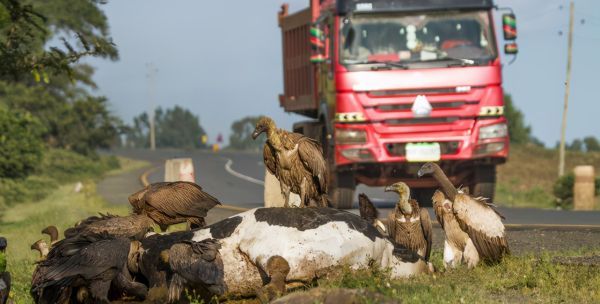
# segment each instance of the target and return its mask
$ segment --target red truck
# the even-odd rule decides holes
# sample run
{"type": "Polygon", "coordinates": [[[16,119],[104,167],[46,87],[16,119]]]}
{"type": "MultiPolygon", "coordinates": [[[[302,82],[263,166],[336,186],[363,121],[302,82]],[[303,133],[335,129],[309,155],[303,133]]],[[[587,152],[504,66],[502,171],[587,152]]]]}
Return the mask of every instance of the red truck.
{"type": "MultiPolygon", "coordinates": [[[[416,172],[425,161],[437,161],[455,184],[468,187],[471,193],[494,199],[496,166],[506,161],[509,149],[509,139],[504,109],[501,66],[493,20],[493,10],[497,9],[491,0],[310,0],[310,7],[290,15],[285,3],[277,16],[282,33],[284,93],[279,96],[279,102],[285,111],[304,115],[312,120],[294,124],[294,131],[320,140],[329,163],[331,201],[337,208],[351,208],[356,185],[385,186],[401,179],[414,189],[413,196],[425,203],[430,201],[432,192],[438,185],[433,179],[417,178],[416,172]]],[[[515,19],[513,13],[502,15],[506,54],[517,53],[515,19]]]]}

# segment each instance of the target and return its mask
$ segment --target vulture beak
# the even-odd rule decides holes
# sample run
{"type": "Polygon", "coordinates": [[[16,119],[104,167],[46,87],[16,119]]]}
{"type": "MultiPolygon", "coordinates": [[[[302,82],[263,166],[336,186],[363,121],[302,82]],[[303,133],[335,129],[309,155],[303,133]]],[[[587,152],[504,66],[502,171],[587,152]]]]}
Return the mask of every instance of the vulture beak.
{"type": "Polygon", "coordinates": [[[417,175],[419,178],[425,175],[425,172],[423,172],[422,168],[420,168],[417,173],[417,175]]]}
{"type": "Polygon", "coordinates": [[[257,126],[252,134],[252,137],[254,141],[261,133],[262,133],[266,131],[266,128],[263,126],[257,126]]]}
{"type": "Polygon", "coordinates": [[[387,192],[391,192],[395,191],[395,188],[392,186],[389,186],[385,187],[384,191],[387,192]]]}

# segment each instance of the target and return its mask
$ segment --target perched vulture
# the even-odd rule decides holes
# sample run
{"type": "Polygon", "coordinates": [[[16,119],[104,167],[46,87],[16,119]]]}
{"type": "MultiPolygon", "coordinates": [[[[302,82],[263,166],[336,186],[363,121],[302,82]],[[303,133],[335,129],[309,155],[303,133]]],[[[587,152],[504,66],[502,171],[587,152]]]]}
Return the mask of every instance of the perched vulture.
{"type": "Polygon", "coordinates": [[[31,292],[34,298],[38,297],[38,303],[64,303],[77,296],[78,301],[87,300],[96,303],[109,303],[108,294],[112,284],[123,293],[143,299],[147,291],[143,284],[130,281],[130,277],[126,273],[129,265],[134,264],[128,260],[135,256],[139,248],[139,241],[131,241],[126,238],[118,238],[105,233],[100,234],[84,234],[62,240],[53,246],[46,260],[39,262],[39,267],[43,268],[36,281],[32,283],[31,292]],[[80,299],[80,295],[86,295],[90,299],[80,299]]]}
{"type": "Polygon", "coordinates": [[[7,262],[5,252],[7,245],[7,241],[5,237],[0,237],[0,304],[5,304],[8,300],[10,294],[11,286],[11,278],[10,273],[6,271],[7,262]]]}
{"type": "Polygon", "coordinates": [[[381,234],[387,235],[388,232],[386,226],[378,219],[379,215],[379,212],[371,201],[366,194],[360,193],[358,197],[359,201],[359,215],[365,220],[370,223],[376,228],[378,229],[381,234]]]}
{"type": "Polygon", "coordinates": [[[200,228],[205,226],[205,218],[209,210],[215,206],[221,204],[218,199],[203,191],[201,187],[195,183],[179,181],[177,182],[164,182],[151,184],[139,191],[129,196],[129,201],[133,208],[133,213],[146,215],[159,225],[163,232],[171,225],[184,222],[188,222],[190,228],[200,228]]]}
{"type": "Polygon", "coordinates": [[[58,240],[59,236],[59,234],[58,230],[55,226],[51,225],[42,230],[41,233],[50,236],[50,246],[54,245],[58,240]]]}
{"type": "Polygon", "coordinates": [[[312,199],[320,207],[328,207],[327,189],[328,185],[328,170],[320,143],[315,140],[301,134],[289,132],[277,128],[273,120],[267,117],[262,117],[257,123],[252,136],[255,140],[261,133],[265,132],[267,137],[263,152],[264,163],[269,172],[279,180],[282,193],[285,198],[285,207],[289,207],[289,198],[290,192],[298,194],[303,205],[308,206],[312,199]]]}
{"type": "Polygon", "coordinates": [[[429,261],[432,248],[432,226],[429,214],[426,209],[421,209],[417,201],[410,198],[410,188],[404,182],[399,182],[385,188],[385,192],[395,192],[399,195],[399,199],[393,211],[388,214],[388,225],[390,237],[394,239],[396,243],[400,244],[418,253],[424,260],[429,261]]]}
{"type": "Polygon", "coordinates": [[[484,198],[474,198],[464,193],[459,192],[438,165],[434,163],[427,163],[422,166],[418,172],[419,177],[431,173],[441,186],[441,190],[451,204],[453,213],[461,229],[467,234],[477,250],[480,259],[488,263],[496,263],[500,261],[504,255],[509,254],[508,243],[506,237],[505,228],[502,222],[503,217],[495,210],[493,204],[486,202],[484,198]]]}
{"type": "Polygon", "coordinates": [[[113,236],[118,237],[130,238],[138,240],[144,237],[146,233],[153,231],[154,222],[148,216],[141,214],[134,214],[126,216],[119,216],[108,214],[99,214],[99,216],[92,216],[82,221],[74,227],[66,229],[64,232],[65,237],[68,238],[74,237],[80,234],[95,234],[106,233],[113,236]]]}
{"type": "MultiPolygon", "coordinates": [[[[223,263],[221,258],[218,254],[221,247],[217,239],[208,239],[196,242],[190,240],[175,244],[168,250],[162,253],[163,262],[167,263],[173,273],[169,285],[169,303],[178,303],[183,292],[187,289],[196,291],[196,294],[223,294],[225,290],[223,274],[223,263]],[[201,287],[200,291],[197,287],[201,287]]],[[[210,302],[210,297],[203,300],[210,302]]]]}
{"type": "Polygon", "coordinates": [[[40,256],[40,260],[42,260],[46,258],[49,252],[50,248],[47,243],[47,242],[42,239],[40,239],[31,245],[30,249],[32,250],[36,250],[39,252],[40,256]]]}
{"type": "Polygon", "coordinates": [[[445,268],[454,268],[460,265],[462,261],[466,262],[469,268],[475,267],[479,261],[479,254],[468,234],[461,229],[452,209],[452,202],[446,198],[442,191],[436,190],[432,198],[434,210],[438,221],[445,233],[446,238],[444,242],[443,260],[445,268]]]}
{"type": "Polygon", "coordinates": [[[140,255],[140,273],[149,281],[149,287],[160,286],[170,273],[178,273],[182,278],[193,277],[186,280],[187,289],[192,285],[194,291],[203,291],[202,298],[235,298],[259,295],[269,297],[280,292],[283,281],[287,287],[309,282],[332,271],[346,267],[353,269],[366,269],[374,262],[384,268],[389,268],[391,277],[395,278],[406,277],[429,271],[426,262],[412,250],[391,241],[360,216],[341,210],[326,208],[259,208],[246,211],[201,229],[149,236],[141,241],[145,249],[140,255]],[[203,257],[208,251],[212,254],[217,247],[216,241],[220,245],[215,258],[210,255],[203,257]],[[164,271],[166,275],[156,274],[157,269],[164,271]],[[168,252],[167,258],[163,253],[167,248],[168,252]],[[195,250],[194,245],[201,248],[195,250]]]}

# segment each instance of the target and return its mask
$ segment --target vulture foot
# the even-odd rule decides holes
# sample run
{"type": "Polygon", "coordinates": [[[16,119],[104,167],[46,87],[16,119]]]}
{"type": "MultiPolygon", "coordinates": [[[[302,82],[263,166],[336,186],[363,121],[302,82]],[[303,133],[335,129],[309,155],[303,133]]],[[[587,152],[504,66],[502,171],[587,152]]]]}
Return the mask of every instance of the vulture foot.
{"type": "Polygon", "coordinates": [[[288,263],[283,257],[279,256],[272,256],[267,262],[266,268],[265,270],[269,277],[270,278],[270,282],[257,291],[257,296],[261,303],[268,303],[274,299],[283,295],[285,291],[285,281],[286,277],[290,271],[290,268],[288,263]]]}

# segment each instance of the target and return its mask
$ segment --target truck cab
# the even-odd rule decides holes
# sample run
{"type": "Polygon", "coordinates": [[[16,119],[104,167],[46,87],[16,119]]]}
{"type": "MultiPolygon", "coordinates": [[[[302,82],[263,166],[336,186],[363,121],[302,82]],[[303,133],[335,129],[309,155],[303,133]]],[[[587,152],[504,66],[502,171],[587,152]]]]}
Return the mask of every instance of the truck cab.
{"type": "MultiPolygon", "coordinates": [[[[331,201],[339,208],[351,208],[356,185],[360,183],[370,186],[384,186],[402,180],[415,190],[414,196],[424,203],[430,202],[433,189],[437,188],[436,182],[429,178],[417,178],[417,171],[424,162],[435,161],[441,166],[455,185],[469,188],[471,193],[493,199],[496,167],[506,161],[509,149],[508,130],[504,110],[500,56],[492,14],[494,6],[491,0],[406,0],[402,1],[312,0],[309,8],[290,16],[285,7],[279,15],[284,55],[284,94],[280,95],[280,103],[286,110],[309,116],[312,120],[295,124],[295,130],[321,141],[331,172],[331,201]]],[[[506,30],[514,30],[514,15],[509,15],[505,23],[510,26],[506,30]]],[[[516,54],[516,44],[512,43],[504,47],[509,53],[516,54]]],[[[509,32],[509,41],[516,37],[513,32],[509,32]]]]}

